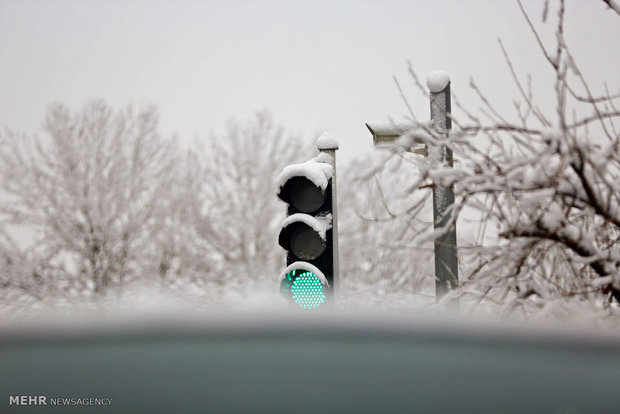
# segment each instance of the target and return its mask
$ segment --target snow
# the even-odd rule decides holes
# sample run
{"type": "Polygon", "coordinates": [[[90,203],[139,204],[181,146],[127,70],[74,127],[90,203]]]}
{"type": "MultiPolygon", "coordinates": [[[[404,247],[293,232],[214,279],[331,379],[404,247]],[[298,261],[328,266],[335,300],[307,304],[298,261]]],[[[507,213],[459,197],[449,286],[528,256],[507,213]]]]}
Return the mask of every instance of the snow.
{"type": "MultiPolygon", "coordinates": [[[[548,204],[554,194],[554,190],[551,188],[547,188],[524,193],[521,197],[521,208],[527,212],[532,212],[536,213],[536,209],[542,206],[548,204]]],[[[524,184],[528,185],[531,183],[526,183],[524,184]]]]}
{"type": "Polygon", "coordinates": [[[449,75],[444,71],[440,70],[436,70],[429,73],[426,78],[426,82],[428,87],[431,92],[436,93],[443,91],[449,83],[450,81],[449,75]]]}
{"type": "Polygon", "coordinates": [[[322,152],[314,158],[314,161],[317,162],[322,163],[326,163],[333,166],[334,164],[334,159],[331,154],[330,154],[326,152],[322,152]]]}
{"type": "Polygon", "coordinates": [[[393,143],[394,148],[408,148],[412,147],[414,143],[413,140],[413,136],[411,135],[402,135],[396,139],[393,143]]]}
{"type": "Polygon", "coordinates": [[[333,158],[327,154],[320,154],[316,157],[303,163],[292,164],[285,167],[276,179],[276,183],[277,193],[279,194],[282,188],[287,181],[294,177],[304,177],[313,183],[318,187],[324,190],[327,187],[329,179],[333,176],[333,158]]]}
{"type": "Polygon", "coordinates": [[[447,167],[449,168],[439,168],[428,171],[429,176],[433,181],[434,183],[442,185],[450,185],[459,180],[462,180],[466,177],[470,175],[470,173],[467,169],[459,168],[447,167]]]}
{"type": "Polygon", "coordinates": [[[525,167],[525,168],[522,172],[522,183],[527,186],[532,186],[536,184],[537,183],[540,176],[538,169],[531,165],[529,165],[525,167]]]}
{"type": "Polygon", "coordinates": [[[563,224],[565,218],[565,214],[562,210],[561,206],[557,203],[552,203],[547,206],[547,211],[544,217],[545,222],[548,227],[553,230],[560,228],[563,224]]]}
{"type": "Polygon", "coordinates": [[[302,261],[297,261],[288,266],[280,275],[278,281],[281,281],[286,275],[288,273],[296,269],[302,269],[307,270],[311,272],[316,275],[323,285],[330,286],[324,274],[315,266],[309,263],[302,261]]]}
{"type": "Polygon", "coordinates": [[[611,276],[606,276],[604,277],[600,277],[590,281],[590,286],[597,288],[603,286],[609,285],[609,284],[613,283],[613,277],[611,276]]]}
{"type": "Polygon", "coordinates": [[[562,132],[559,130],[555,128],[544,128],[541,132],[541,137],[547,142],[557,142],[561,141],[562,137],[562,132]]]}
{"type": "Polygon", "coordinates": [[[411,130],[415,125],[410,123],[379,122],[373,122],[371,123],[366,123],[366,126],[373,135],[374,136],[386,135],[389,136],[400,136],[405,134],[411,130]]]}
{"type": "Polygon", "coordinates": [[[430,127],[430,123],[395,123],[391,122],[387,123],[377,122],[367,123],[366,126],[373,135],[374,145],[379,148],[386,149],[411,149],[417,144],[424,144],[432,140],[432,136],[426,131],[430,127]]]}
{"type": "Polygon", "coordinates": [[[394,141],[394,147],[399,148],[410,148],[417,144],[425,144],[432,141],[433,137],[422,127],[416,127],[412,128],[403,135],[402,135],[394,141]]]}
{"type": "Polygon", "coordinates": [[[335,150],[339,148],[339,146],[336,138],[328,132],[324,132],[317,140],[317,146],[319,150],[335,150]]]}
{"type": "Polygon", "coordinates": [[[326,239],[326,234],[327,230],[331,229],[332,225],[332,215],[330,214],[315,217],[308,214],[302,213],[296,213],[287,217],[282,223],[282,228],[285,228],[289,225],[296,222],[302,222],[310,227],[317,232],[323,241],[327,240],[326,239]]]}

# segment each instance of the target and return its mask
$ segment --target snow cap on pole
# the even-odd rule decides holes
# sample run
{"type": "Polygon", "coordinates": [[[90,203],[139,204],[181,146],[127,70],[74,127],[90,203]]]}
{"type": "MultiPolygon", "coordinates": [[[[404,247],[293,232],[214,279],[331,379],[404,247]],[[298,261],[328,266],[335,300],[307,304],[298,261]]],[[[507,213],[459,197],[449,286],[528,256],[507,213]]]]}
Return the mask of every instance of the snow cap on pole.
{"type": "Polygon", "coordinates": [[[445,71],[441,70],[434,70],[427,74],[426,80],[427,86],[431,92],[436,93],[443,91],[449,83],[450,81],[449,75],[445,71]]]}
{"type": "Polygon", "coordinates": [[[317,148],[320,150],[338,150],[339,146],[336,138],[328,132],[324,132],[317,140],[317,148]]]}

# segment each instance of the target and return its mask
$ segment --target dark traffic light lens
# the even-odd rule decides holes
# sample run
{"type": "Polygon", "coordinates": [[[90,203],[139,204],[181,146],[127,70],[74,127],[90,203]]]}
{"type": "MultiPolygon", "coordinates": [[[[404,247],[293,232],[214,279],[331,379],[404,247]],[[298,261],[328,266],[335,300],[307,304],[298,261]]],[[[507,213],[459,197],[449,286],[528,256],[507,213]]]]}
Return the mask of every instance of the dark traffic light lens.
{"type": "Polygon", "coordinates": [[[301,260],[313,260],[319,257],[325,250],[324,242],[323,241],[316,231],[304,225],[299,225],[291,232],[290,239],[290,247],[293,254],[301,260]]]}
{"type": "Polygon", "coordinates": [[[297,179],[291,187],[290,192],[290,200],[292,205],[298,210],[305,213],[310,213],[319,209],[324,204],[324,191],[322,190],[307,179],[297,179]]]}

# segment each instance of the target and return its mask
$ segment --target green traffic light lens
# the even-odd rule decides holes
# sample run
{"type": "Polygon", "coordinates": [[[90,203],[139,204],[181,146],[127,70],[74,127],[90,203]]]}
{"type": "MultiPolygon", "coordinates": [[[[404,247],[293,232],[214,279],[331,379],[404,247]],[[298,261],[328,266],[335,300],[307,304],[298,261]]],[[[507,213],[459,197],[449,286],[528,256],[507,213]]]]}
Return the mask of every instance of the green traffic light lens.
{"type": "Polygon", "coordinates": [[[315,274],[309,271],[302,269],[295,269],[287,274],[281,285],[281,291],[283,295],[291,298],[299,306],[304,309],[315,309],[325,302],[326,296],[321,282],[315,274]]]}

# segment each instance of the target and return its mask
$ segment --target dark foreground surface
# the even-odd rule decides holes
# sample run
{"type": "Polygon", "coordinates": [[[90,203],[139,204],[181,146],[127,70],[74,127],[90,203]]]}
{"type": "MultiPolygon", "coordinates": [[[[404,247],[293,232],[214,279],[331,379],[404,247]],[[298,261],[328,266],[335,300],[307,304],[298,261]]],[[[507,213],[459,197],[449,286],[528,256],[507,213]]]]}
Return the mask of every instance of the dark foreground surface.
{"type": "Polygon", "coordinates": [[[444,326],[393,324],[376,321],[364,323],[306,321],[280,323],[237,320],[214,324],[202,323],[125,324],[118,329],[112,324],[100,330],[86,326],[70,329],[5,329],[0,340],[0,412],[44,413],[341,413],[620,413],[620,341],[616,338],[598,338],[590,333],[554,334],[523,332],[519,330],[469,329],[452,324],[444,326]],[[112,398],[107,406],[49,405],[54,398],[91,398],[112,398]],[[11,405],[10,396],[45,396],[47,405],[27,406],[11,405]]]}

